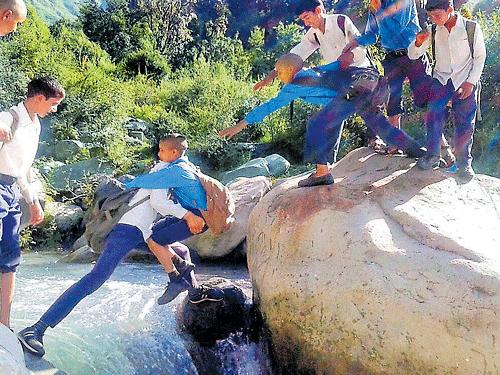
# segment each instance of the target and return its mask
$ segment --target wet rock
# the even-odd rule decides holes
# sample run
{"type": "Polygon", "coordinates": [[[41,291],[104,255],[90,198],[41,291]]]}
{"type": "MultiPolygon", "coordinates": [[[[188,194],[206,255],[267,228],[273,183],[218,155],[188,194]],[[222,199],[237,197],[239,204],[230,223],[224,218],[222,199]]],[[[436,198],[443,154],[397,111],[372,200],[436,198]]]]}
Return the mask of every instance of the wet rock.
{"type": "Polygon", "coordinates": [[[227,279],[219,278],[213,278],[202,284],[207,287],[214,287],[220,289],[223,293],[223,299],[220,301],[204,301],[196,304],[190,302],[188,297],[178,306],[177,315],[177,323],[179,328],[182,333],[189,335],[191,339],[204,346],[209,346],[214,345],[216,341],[227,338],[231,333],[235,333],[242,330],[245,324],[246,318],[246,309],[245,304],[246,298],[242,290],[227,279]]]}

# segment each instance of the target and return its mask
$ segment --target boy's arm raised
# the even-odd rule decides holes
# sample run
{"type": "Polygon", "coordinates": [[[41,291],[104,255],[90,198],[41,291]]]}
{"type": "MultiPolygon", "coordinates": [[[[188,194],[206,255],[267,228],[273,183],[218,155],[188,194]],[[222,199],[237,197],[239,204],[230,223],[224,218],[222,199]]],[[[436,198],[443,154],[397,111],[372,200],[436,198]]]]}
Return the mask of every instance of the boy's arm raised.
{"type": "Polygon", "coordinates": [[[248,124],[247,120],[242,120],[237,124],[231,127],[224,129],[219,132],[219,135],[221,138],[230,139],[235,135],[245,128],[248,124]]]}

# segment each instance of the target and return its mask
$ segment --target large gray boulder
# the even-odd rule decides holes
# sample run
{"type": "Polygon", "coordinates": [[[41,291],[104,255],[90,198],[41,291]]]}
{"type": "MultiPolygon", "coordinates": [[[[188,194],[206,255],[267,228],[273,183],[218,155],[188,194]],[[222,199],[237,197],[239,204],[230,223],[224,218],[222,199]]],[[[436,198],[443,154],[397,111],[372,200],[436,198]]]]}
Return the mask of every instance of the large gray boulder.
{"type": "Polygon", "coordinates": [[[96,175],[100,176],[105,175],[112,175],[114,171],[112,166],[107,163],[96,158],[92,158],[75,163],[61,166],[52,169],[49,180],[50,186],[57,191],[60,192],[72,191],[79,188],[88,181],[89,178],[96,178],[96,175]]]}
{"type": "Polygon", "coordinates": [[[496,374],[500,366],[500,357],[496,341],[500,334],[500,204],[500,180],[485,176],[477,176],[466,185],[444,171],[423,171],[416,168],[414,160],[401,157],[377,155],[364,148],[350,153],[332,169],[335,185],[304,188],[297,188],[298,177],[289,179],[272,189],[256,206],[249,217],[247,240],[247,260],[254,287],[254,298],[271,333],[276,362],[281,365],[283,373],[359,374],[496,374]]]}
{"type": "Polygon", "coordinates": [[[239,245],[242,243],[246,236],[247,221],[251,211],[258,202],[271,188],[271,182],[268,177],[260,176],[259,177],[249,178],[240,177],[227,187],[235,200],[235,220],[229,229],[225,232],[218,236],[214,236],[209,230],[189,238],[182,242],[196,252],[201,258],[216,259],[227,255],[239,245]]]}

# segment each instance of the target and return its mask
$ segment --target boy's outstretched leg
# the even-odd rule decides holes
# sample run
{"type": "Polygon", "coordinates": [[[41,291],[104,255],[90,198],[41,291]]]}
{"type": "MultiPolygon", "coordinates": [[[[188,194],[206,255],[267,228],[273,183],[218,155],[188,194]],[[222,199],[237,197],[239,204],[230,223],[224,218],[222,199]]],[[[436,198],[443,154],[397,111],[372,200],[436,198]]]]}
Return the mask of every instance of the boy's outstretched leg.
{"type": "Polygon", "coordinates": [[[168,303],[175,299],[181,292],[196,288],[197,284],[192,274],[195,267],[193,263],[187,261],[174,252],[169,245],[165,246],[160,245],[150,238],[146,241],[151,251],[157,258],[164,268],[168,275],[170,280],[163,294],[158,298],[157,302],[160,306],[168,303]]]}

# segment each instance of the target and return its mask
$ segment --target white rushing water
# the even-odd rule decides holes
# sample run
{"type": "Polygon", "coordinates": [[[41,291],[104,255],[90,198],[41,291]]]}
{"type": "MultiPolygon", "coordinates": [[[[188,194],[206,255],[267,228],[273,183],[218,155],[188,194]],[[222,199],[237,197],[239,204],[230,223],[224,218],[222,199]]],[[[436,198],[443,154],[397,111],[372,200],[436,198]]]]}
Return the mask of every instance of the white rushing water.
{"type": "MultiPolygon", "coordinates": [[[[198,374],[175,328],[175,306],[184,298],[185,292],[167,306],[157,306],[155,300],[163,291],[168,279],[160,265],[122,263],[108,281],[97,291],[85,299],[54,329],[48,328],[44,337],[46,352],[45,358],[69,375],[107,375],[198,374]]],[[[11,317],[11,325],[16,332],[37,321],[49,306],[64,290],[90,271],[93,265],[56,263],[59,256],[43,254],[26,254],[24,263],[19,268],[11,317]]],[[[197,273],[201,281],[214,276],[224,277],[231,280],[248,294],[252,290],[247,270],[242,266],[210,266],[197,267],[197,273]]],[[[248,363],[234,374],[259,374],[259,369],[248,363]]],[[[249,351],[248,346],[241,351],[249,351]]]]}

